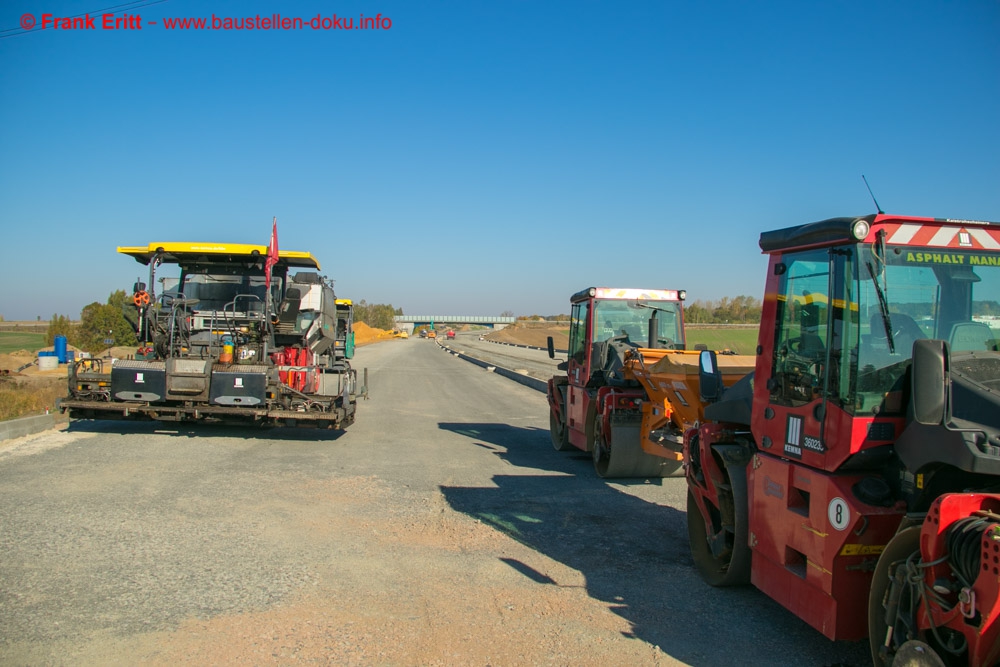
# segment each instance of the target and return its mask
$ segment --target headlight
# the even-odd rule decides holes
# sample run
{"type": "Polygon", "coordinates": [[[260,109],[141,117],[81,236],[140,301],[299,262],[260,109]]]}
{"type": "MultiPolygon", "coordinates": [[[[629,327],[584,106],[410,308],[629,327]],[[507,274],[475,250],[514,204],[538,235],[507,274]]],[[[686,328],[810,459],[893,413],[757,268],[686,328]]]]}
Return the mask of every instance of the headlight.
{"type": "Polygon", "coordinates": [[[865,220],[858,220],[853,224],[852,232],[855,239],[859,240],[863,240],[868,236],[870,229],[869,223],[865,220]]]}

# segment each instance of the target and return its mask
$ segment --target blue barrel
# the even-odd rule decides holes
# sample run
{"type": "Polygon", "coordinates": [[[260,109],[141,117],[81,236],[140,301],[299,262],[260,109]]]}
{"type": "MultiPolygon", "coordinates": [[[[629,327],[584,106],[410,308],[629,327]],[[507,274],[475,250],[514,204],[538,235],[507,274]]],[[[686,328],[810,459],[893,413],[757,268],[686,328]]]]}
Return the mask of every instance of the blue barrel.
{"type": "Polygon", "coordinates": [[[67,343],[66,335],[56,335],[54,339],[55,355],[58,359],[58,363],[66,363],[67,343]]]}

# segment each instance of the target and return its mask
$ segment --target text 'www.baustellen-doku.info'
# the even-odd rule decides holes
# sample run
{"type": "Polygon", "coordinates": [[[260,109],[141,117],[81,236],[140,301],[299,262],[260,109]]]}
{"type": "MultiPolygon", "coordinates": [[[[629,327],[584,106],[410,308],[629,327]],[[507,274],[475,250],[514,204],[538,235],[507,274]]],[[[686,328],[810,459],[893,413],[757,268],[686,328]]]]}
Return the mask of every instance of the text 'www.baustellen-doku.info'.
{"type": "Polygon", "coordinates": [[[155,20],[144,20],[140,14],[88,14],[70,17],[63,17],[50,13],[34,14],[26,13],[21,16],[21,28],[27,31],[42,30],[73,31],[100,30],[139,30],[146,29],[248,31],[269,30],[388,30],[392,28],[392,19],[381,14],[349,16],[319,14],[313,17],[286,16],[279,14],[238,17],[221,17],[213,14],[209,17],[183,18],[163,18],[155,20]]]}

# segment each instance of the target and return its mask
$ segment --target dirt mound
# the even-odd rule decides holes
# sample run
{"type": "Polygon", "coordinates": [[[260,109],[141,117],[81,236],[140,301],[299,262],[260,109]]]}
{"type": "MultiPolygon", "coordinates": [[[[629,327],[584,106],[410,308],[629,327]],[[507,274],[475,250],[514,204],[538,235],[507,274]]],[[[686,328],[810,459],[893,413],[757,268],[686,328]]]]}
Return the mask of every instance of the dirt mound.
{"type": "Polygon", "coordinates": [[[524,323],[518,322],[503,329],[486,334],[486,338],[493,341],[524,345],[528,345],[545,348],[547,344],[547,337],[552,336],[555,349],[564,349],[568,348],[569,327],[565,324],[554,324],[531,322],[526,327],[524,323]]]}
{"type": "MultiPolygon", "coordinates": [[[[36,351],[31,351],[23,349],[0,355],[0,371],[16,372],[20,368],[36,361],[39,352],[53,352],[55,348],[51,345],[36,351]]],[[[22,376],[66,376],[66,364],[60,364],[55,370],[43,371],[38,368],[36,363],[20,371],[22,376]]],[[[66,352],[71,352],[77,359],[82,352],[77,348],[68,344],[66,352]]],[[[134,352],[134,348],[128,349],[134,352]]]]}
{"type": "Polygon", "coordinates": [[[391,331],[387,331],[382,329],[371,327],[362,322],[355,322],[353,326],[356,346],[361,346],[377,342],[392,337],[391,331]]]}

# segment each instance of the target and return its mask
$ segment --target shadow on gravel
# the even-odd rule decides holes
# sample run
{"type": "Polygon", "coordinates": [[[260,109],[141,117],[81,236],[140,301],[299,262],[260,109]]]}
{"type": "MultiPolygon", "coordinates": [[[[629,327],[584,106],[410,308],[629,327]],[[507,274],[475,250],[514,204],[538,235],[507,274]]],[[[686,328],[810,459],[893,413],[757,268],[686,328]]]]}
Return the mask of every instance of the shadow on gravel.
{"type": "MultiPolygon", "coordinates": [[[[524,545],[583,574],[588,594],[628,621],[632,631],[622,634],[656,645],[673,658],[698,666],[739,664],[826,665],[848,656],[856,665],[857,647],[845,646],[841,650],[752,587],[717,589],[706,586],[695,572],[689,552],[685,512],[635,497],[596,477],[589,456],[568,456],[552,449],[547,430],[492,423],[441,423],[439,428],[469,436],[473,444],[489,449],[515,466],[532,469],[525,474],[497,475],[492,478],[496,488],[440,487],[451,508],[488,524],[524,545]],[[761,636],[773,637],[762,643],[761,636]]],[[[510,557],[500,560],[540,585],[567,586],[554,575],[510,557]]]]}
{"type": "Polygon", "coordinates": [[[233,437],[247,439],[254,439],[313,442],[322,441],[334,441],[344,435],[345,431],[301,428],[293,427],[255,427],[210,423],[177,423],[145,421],[91,420],[77,420],[69,423],[66,431],[79,433],[158,434],[189,438],[208,437],[233,437]]]}

